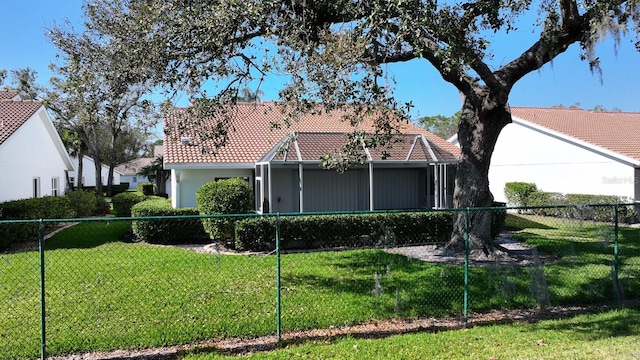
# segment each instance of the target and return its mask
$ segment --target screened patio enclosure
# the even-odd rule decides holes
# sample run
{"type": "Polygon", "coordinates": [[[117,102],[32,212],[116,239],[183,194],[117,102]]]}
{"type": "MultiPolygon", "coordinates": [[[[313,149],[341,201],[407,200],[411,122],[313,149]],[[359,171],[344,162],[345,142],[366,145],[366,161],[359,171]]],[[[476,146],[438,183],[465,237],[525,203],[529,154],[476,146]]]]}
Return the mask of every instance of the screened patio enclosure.
{"type": "Polygon", "coordinates": [[[352,167],[342,173],[322,168],[320,158],[328,152],[337,152],[345,142],[344,133],[316,133],[302,132],[292,134],[282,139],[256,163],[255,172],[256,212],[261,213],[314,212],[339,211],[448,208],[452,207],[456,156],[434,144],[421,134],[407,134],[397,135],[392,147],[385,149],[386,157],[380,151],[361,146],[366,159],[365,164],[352,167]]]}

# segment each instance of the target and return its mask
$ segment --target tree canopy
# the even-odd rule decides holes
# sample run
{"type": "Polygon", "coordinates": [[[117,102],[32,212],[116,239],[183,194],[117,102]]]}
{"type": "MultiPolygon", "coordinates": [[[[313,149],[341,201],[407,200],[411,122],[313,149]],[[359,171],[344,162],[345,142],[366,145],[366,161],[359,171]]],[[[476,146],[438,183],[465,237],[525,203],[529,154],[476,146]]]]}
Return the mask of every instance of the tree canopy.
{"type": "MultiPolygon", "coordinates": [[[[318,104],[326,111],[349,107],[349,120],[356,126],[365,114],[374,117],[377,131],[363,140],[385,144],[396,129],[394,122],[407,118],[407,110],[412,105],[397,101],[393,96],[394,79],[385,70],[388,64],[412,61],[427,61],[461,94],[462,104],[458,134],[461,152],[456,174],[455,205],[459,207],[491,206],[493,198],[488,188],[488,172],[493,149],[501,129],[511,121],[508,99],[511,89],[521,78],[551,61],[574,43],[581,47],[580,57],[596,72],[599,68],[594,44],[610,35],[618,42],[623,34],[640,32],[640,2],[636,0],[539,0],[474,0],[444,1],[420,0],[373,1],[367,0],[224,0],[216,1],[176,0],[96,0],[85,4],[87,29],[119,39],[127,62],[141,65],[155,84],[197,95],[205,82],[211,80],[221,83],[216,94],[206,94],[222,107],[235,102],[241,89],[263,80],[270,74],[286,74],[290,79],[279,92],[280,102],[293,121],[302,113],[318,110],[318,104]],[[508,34],[516,29],[522,16],[535,13],[539,35],[525,51],[505,63],[495,65],[491,61],[495,55],[491,42],[494,33],[508,34]]],[[[490,214],[478,211],[472,216],[470,240],[474,250],[489,253],[497,249],[497,244],[490,239],[490,214]]],[[[458,217],[450,248],[459,250],[463,247],[461,232],[464,227],[464,217],[458,217]]]]}

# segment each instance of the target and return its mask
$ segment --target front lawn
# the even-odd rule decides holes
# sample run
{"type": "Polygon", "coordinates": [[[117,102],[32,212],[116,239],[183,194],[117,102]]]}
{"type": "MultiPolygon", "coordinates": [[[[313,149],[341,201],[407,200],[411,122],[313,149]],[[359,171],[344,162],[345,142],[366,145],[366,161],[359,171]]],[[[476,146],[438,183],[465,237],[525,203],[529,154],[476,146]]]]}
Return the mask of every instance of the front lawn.
{"type": "MultiPolygon", "coordinates": [[[[276,260],[274,255],[257,255],[247,256],[198,253],[180,248],[119,241],[129,229],[130,223],[114,219],[107,222],[85,222],[61,231],[47,241],[46,274],[47,350],[52,355],[104,350],[143,348],[189,343],[214,338],[272,335],[276,333],[276,260]]],[[[284,331],[356,324],[378,319],[452,316],[462,317],[464,302],[464,272],[462,266],[431,264],[378,250],[349,250],[282,255],[282,326],[284,331]]],[[[613,302],[614,291],[611,280],[611,243],[604,244],[601,236],[591,242],[585,234],[596,237],[603,233],[583,225],[584,234],[566,225],[544,224],[537,218],[537,228],[531,225],[515,235],[547,251],[558,251],[559,261],[550,265],[522,267],[486,267],[470,269],[469,311],[537,307],[541,303],[539,279],[543,278],[552,305],[613,302]]],[[[9,358],[37,357],[39,353],[39,276],[37,252],[0,255],[0,303],[9,304],[0,314],[0,354],[9,358]]],[[[623,228],[620,234],[621,268],[627,297],[639,295],[636,268],[639,264],[638,233],[623,228]]]]}

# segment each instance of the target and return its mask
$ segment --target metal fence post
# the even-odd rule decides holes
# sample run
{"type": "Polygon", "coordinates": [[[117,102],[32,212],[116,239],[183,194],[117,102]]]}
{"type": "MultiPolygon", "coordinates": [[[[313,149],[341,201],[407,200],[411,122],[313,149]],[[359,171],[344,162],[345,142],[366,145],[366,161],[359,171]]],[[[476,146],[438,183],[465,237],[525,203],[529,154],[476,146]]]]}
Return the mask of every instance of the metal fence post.
{"type": "Polygon", "coordinates": [[[465,244],[465,250],[464,273],[464,310],[463,308],[464,316],[464,320],[466,324],[468,320],[468,304],[469,282],[469,236],[470,218],[469,207],[465,211],[465,232],[464,236],[465,244]]]}
{"type": "Polygon", "coordinates": [[[614,207],[614,262],[613,277],[613,281],[615,296],[616,305],[620,305],[621,299],[621,292],[622,290],[619,281],[619,205],[616,203],[614,207]]]}
{"type": "Polygon", "coordinates": [[[45,250],[44,245],[44,223],[42,219],[40,219],[39,224],[39,241],[40,273],[40,313],[41,335],[41,359],[44,360],[46,359],[46,318],[45,295],[45,259],[44,254],[45,250]]]}
{"type": "Polygon", "coordinates": [[[275,237],[276,245],[276,305],[277,339],[278,343],[282,340],[281,335],[281,289],[280,282],[281,276],[280,272],[281,268],[280,257],[280,217],[279,212],[276,215],[276,239],[275,237]]]}

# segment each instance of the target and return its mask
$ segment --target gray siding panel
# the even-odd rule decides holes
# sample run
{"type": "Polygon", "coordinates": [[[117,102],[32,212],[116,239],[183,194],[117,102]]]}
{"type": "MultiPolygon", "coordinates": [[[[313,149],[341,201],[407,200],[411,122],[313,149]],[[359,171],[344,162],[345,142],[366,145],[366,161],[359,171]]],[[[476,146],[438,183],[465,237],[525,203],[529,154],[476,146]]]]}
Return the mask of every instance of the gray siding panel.
{"type": "Polygon", "coordinates": [[[424,207],[426,180],[426,173],[424,169],[374,169],[374,206],[376,210],[397,209],[415,209],[424,207]]]}
{"type": "Polygon", "coordinates": [[[330,211],[345,211],[368,210],[368,202],[367,175],[366,171],[353,169],[340,174],[334,171],[324,170],[304,170],[304,212],[330,211]],[[364,181],[362,181],[364,175],[364,181]]]}

